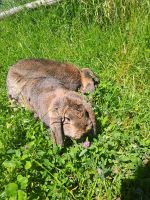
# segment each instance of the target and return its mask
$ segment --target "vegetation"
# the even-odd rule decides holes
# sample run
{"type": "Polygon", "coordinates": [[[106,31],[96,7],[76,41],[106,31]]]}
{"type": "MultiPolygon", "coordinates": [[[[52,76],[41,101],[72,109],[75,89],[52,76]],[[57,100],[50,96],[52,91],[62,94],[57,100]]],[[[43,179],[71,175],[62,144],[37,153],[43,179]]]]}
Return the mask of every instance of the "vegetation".
{"type": "Polygon", "coordinates": [[[0,0],[0,11],[6,10],[16,6],[19,6],[26,3],[31,2],[31,0],[18,0],[20,1],[16,0],[0,0]]]}
{"type": "Polygon", "coordinates": [[[0,100],[0,199],[18,200],[51,199],[90,199],[102,200],[121,199],[144,199],[142,200],[150,199],[150,165],[149,161],[150,157],[150,87],[150,48],[149,1],[127,0],[123,1],[113,0],[75,1],[77,0],[67,1],[67,0],[47,8],[42,7],[33,11],[26,11],[0,21],[0,92],[1,90],[0,100]],[[59,147],[53,146],[46,129],[42,122],[35,120],[32,113],[27,110],[16,105],[10,104],[7,97],[6,82],[6,76],[10,65],[23,58],[34,58],[40,57],[63,61],[71,62],[81,67],[89,67],[97,73],[100,77],[101,82],[94,94],[87,97],[93,104],[93,108],[96,114],[98,127],[97,136],[92,140],[91,145],[88,149],[83,148],[82,144],[71,140],[63,150],[59,147]]]}

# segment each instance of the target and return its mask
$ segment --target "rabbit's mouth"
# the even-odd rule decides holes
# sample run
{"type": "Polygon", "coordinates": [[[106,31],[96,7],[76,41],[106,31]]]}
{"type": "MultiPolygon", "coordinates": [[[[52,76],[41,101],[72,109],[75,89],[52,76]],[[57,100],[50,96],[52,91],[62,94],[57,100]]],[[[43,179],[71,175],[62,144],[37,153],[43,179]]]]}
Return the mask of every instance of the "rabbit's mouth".
{"type": "Polygon", "coordinates": [[[78,140],[77,141],[77,142],[81,142],[85,141],[88,136],[93,135],[93,131],[91,127],[87,127],[86,132],[83,132],[75,136],[74,139],[78,140]]]}
{"type": "Polygon", "coordinates": [[[65,135],[69,137],[78,141],[79,140],[86,135],[88,134],[84,132],[78,132],[80,131],[77,132],[73,134],[74,133],[68,133],[70,134],[65,133],[65,135]]]}

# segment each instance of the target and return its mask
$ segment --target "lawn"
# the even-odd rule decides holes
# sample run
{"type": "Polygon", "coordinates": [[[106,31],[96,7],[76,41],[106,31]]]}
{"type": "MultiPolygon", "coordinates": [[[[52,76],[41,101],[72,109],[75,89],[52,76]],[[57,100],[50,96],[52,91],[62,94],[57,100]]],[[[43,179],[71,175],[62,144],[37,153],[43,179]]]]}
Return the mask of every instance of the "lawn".
{"type": "Polygon", "coordinates": [[[46,8],[44,7],[36,9],[33,11],[25,11],[13,16],[4,19],[0,21],[0,108],[0,199],[13,200],[24,200],[28,199],[33,200],[58,199],[66,200],[70,199],[103,200],[150,200],[150,94],[150,29],[149,16],[150,12],[148,0],[138,1],[117,1],[119,0],[107,1],[98,0],[92,1],[78,1],[74,0],[68,1],[66,0],[61,3],[46,8]],[[81,142],[72,141],[63,149],[53,145],[46,129],[42,122],[36,120],[29,111],[16,105],[10,104],[7,97],[6,78],[9,67],[21,58],[46,58],[73,63],[80,67],[90,67],[100,78],[100,83],[93,95],[88,95],[87,99],[92,102],[97,120],[97,136],[91,141],[91,145],[88,149],[84,149],[81,142]]]}
{"type": "Polygon", "coordinates": [[[0,0],[0,11],[2,11],[10,9],[13,7],[22,5],[26,3],[31,2],[31,0],[0,0]]]}

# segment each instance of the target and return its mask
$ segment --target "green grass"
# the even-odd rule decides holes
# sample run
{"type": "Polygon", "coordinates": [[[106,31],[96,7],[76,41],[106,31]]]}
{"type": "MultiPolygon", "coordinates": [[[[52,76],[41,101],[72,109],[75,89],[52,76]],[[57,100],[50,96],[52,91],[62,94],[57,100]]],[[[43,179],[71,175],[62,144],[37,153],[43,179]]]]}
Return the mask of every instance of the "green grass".
{"type": "Polygon", "coordinates": [[[20,1],[16,0],[0,0],[0,12],[6,10],[7,10],[13,7],[22,5],[26,3],[31,2],[31,0],[18,0],[20,1]]]}
{"type": "Polygon", "coordinates": [[[108,200],[120,198],[123,199],[150,199],[150,168],[149,164],[150,154],[150,87],[150,47],[149,2],[145,0],[141,2],[139,1],[106,1],[82,1],[80,4],[73,0],[70,2],[66,1],[57,5],[48,8],[44,8],[37,9],[31,12],[27,11],[0,21],[0,93],[0,199],[41,199],[83,199],[108,200]],[[10,105],[8,101],[6,87],[6,76],[10,65],[23,58],[34,58],[48,58],[61,61],[66,61],[71,62],[81,67],[89,67],[98,74],[101,80],[100,84],[91,98],[96,116],[99,129],[97,135],[93,140],[89,149],[83,149],[82,144],[73,141],[71,145],[62,150],[59,147],[53,146],[46,129],[41,122],[35,120],[32,113],[25,109],[14,105],[10,105]]]}

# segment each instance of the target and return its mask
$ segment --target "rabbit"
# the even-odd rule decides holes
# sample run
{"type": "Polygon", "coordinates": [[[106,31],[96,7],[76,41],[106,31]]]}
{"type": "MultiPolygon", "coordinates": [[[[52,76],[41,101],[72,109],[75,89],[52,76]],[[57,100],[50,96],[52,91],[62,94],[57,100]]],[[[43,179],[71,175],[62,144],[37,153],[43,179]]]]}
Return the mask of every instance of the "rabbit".
{"type": "Polygon", "coordinates": [[[8,93],[11,97],[11,98],[16,100],[22,105],[26,107],[32,111],[51,129],[50,133],[54,141],[57,145],[64,146],[64,135],[77,140],[81,138],[90,132],[94,134],[96,133],[96,128],[95,115],[90,104],[91,103],[87,103],[83,96],[79,95],[77,92],[68,90],[68,88],[65,88],[63,84],[57,79],[48,77],[44,78],[37,78],[20,81],[16,81],[13,74],[8,73],[7,79],[7,83],[8,93]]]}
{"type": "Polygon", "coordinates": [[[92,93],[94,91],[95,87],[99,82],[99,80],[97,76],[88,68],[84,68],[80,70],[74,65],[73,64],[63,63],[58,62],[49,60],[47,59],[24,59],[19,61],[10,68],[9,74],[14,73],[15,77],[18,73],[18,81],[20,80],[19,77],[28,78],[28,79],[33,78],[37,78],[52,77],[60,81],[64,86],[70,90],[77,91],[80,89],[82,93],[86,93],[88,92],[92,93]]]}

